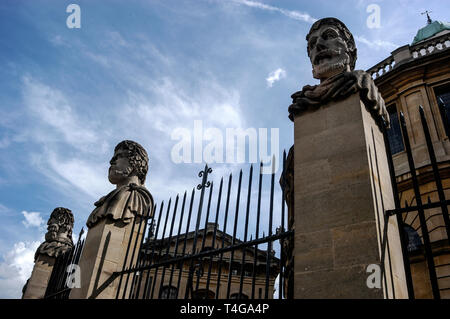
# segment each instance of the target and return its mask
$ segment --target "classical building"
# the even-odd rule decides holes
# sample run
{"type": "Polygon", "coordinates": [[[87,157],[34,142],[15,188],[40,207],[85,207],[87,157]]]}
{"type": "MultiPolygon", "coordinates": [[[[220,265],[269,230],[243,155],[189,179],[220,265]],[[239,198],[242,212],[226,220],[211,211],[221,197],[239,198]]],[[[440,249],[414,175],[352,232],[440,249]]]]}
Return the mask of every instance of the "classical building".
{"type": "MultiPolygon", "coordinates": [[[[400,200],[402,207],[417,205],[416,203],[404,140],[400,124],[400,112],[404,115],[419,183],[422,203],[439,202],[439,198],[419,113],[419,106],[423,107],[430,133],[446,198],[450,199],[450,130],[450,23],[432,21],[428,16],[428,24],[419,30],[411,45],[406,45],[397,49],[387,58],[368,70],[373,77],[385,101],[390,117],[391,130],[387,131],[392,152],[400,200]]],[[[441,298],[450,298],[450,248],[441,207],[425,210],[425,214],[434,260],[438,284],[441,298]]],[[[408,236],[408,250],[415,298],[432,298],[432,293],[426,260],[423,251],[423,238],[417,211],[403,215],[404,228],[408,236]]]]}
{"type": "MultiPolygon", "coordinates": [[[[133,291],[140,298],[169,299],[183,299],[188,289],[189,298],[196,299],[204,298],[209,299],[219,299],[227,299],[228,282],[230,278],[229,299],[248,299],[252,297],[252,292],[255,299],[265,299],[266,281],[268,275],[267,297],[272,299],[274,291],[274,283],[279,271],[279,259],[274,256],[275,252],[271,251],[267,257],[267,250],[250,247],[245,249],[245,256],[243,264],[244,249],[235,249],[230,269],[231,252],[218,253],[204,258],[196,258],[192,264],[194,268],[192,279],[188,277],[191,267],[191,259],[179,262],[170,262],[164,267],[159,267],[150,271],[144,271],[141,275],[142,279],[139,284],[139,276],[135,276],[133,280],[133,291]],[[269,258],[269,267],[265,267],[269,258]],[[231,277],[229,272],[231,268],[231,277]]],[[[180,234],[177,241],[177,236],[149,241],[142,246],[141,252],[143,260],[155,264],[181,257],[191,255],[193,251],[197,254],[230,246],[232,242],[232,236],[215,228],[215,223],[208,223],[207,228],[198,230],[197,241],[194,248],[195,231],[180,234]]],[[[236,239],[235,245],[239,245],[242,241],[236,239]]]]}

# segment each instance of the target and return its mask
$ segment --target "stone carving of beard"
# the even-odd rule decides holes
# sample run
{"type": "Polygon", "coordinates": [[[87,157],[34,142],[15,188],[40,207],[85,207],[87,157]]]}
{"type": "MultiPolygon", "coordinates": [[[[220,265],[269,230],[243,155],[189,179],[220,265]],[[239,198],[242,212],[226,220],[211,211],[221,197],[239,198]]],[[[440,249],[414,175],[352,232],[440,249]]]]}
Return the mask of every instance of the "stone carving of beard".
{"type": "Polygon", "coordinates": [[[48,227],[48,231],[45,235],[45,240],[48,241],[52,241],[57,240],[58,236],[58,234],[60,227],[56,224],[52,224],[48,227]]]}
{"type": "Polygon", "coordinates": [[[127,177],[132,173],[133,169],[133,168],[129,166],[124,169],[125,170],[115,169],[111,169],[112,173],[114,176],[127,177]]]}
{"type": "Polygon", "coordinates": [[[347,52],[343,52],[340,50],[328,49],[330,50],[325,51],[333,57],[320,61],[317,64],[313,63],[313,77],[317,79],[326,79],[333,76],[341,73],[345,71],[350,62],[350,58],[347,52]]]}

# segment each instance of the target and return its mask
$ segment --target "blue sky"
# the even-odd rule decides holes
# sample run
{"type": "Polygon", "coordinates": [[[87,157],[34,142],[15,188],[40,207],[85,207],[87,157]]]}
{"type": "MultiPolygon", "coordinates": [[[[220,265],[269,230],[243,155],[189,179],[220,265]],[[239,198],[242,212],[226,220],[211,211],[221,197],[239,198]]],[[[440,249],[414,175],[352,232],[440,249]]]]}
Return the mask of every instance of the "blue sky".
{"type": "MultiPolygon", "coordinates": [[[[47,220],[54,207],[63,206],[71,209],[75,216],[75,234],[80,231],[97,199],[113,189],[107,179],[108,164],[116,144],[124,139],[136,140],[148,150],[151,163],[146,185],[159,203],[198,184],[197,173],[205,164],[176,164],[171,159],[171,150],[176,143],[170,136],[176,128],[193,129],[195,120],[203,120],[203,127],[213,127],[225,132],[225,128],[279,128],[280,150],[289,148],[293,142],[293,126],[286,115],[291,95],[307,84],[315,84],[306,52],[305,36],[314,20],[332,15],[345,22],[355,36],[358,48],[357,69],[366,69],[387,57],[397,47],[411,43],[418,29],[426,24],[426,18],[419,13],[433,9],[432,19],[449,21],[450,4],[446,1],[381,1],[349,0],[334,2],[327,0],[303,1],[255,1],[235,0],[87,1],[1,0],[0,6],[0,174],[0,298],[17,298],[32,268],[34,251],[43,238],[47,220]],[[66,8],[72,2],[81,7],[81,29],[68,29],[66,8]],[[378,4],[381,9],[381,28],[369,29],[366,23],[369,14],[365,11],[370,4],[378,4]]],[[[249,165],[213,163],[213,180],[249,165]]]]}

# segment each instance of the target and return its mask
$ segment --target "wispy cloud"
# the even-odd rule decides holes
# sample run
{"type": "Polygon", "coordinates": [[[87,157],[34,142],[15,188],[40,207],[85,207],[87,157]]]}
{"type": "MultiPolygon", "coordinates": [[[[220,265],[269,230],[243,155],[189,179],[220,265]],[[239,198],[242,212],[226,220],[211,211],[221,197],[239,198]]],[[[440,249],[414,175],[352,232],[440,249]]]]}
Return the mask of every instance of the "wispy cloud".
{"type": "MultiPolygon", "coordinates": [[[[249,0],[231,0],[232,2],[254,8],[256,8],[268,11],[276,12],[280,13],[289,18],[292,19],[309,23],[313,23],[319,20],[306,13],[293,10],[288,10],[281,8],[265,4],[265,3],[249,0]]],[[[381,40],[369,40],[363,36],[355,36],[355,39],[361,43],[373,49],[386,49],[390,50],[399,46],[389,41],[381,40]]]]}
{"type": "Polygon", "coordinates": [[[32,212],[22,211],[23,217],[24,215],[25,220],[23,221],[22,222],[26,228],[33,227],[37,227],[37,228],[41,227],[42,224],[43,226],[44,221],[41,216],[41,213],[39,212],[32,212]]]}
{"type": "MultiPolygon", "coordinates": [[[[38,123],[35,127],[39,129],[39,132],[31,132],[34,138],[41,138],[47,142],[52,135],[52,142],[63,142],[71,145],[79,149],[85,150],[87,147],[95,145],[91,150],[98,150],[100,139],[96,131],[91,127],[92,121],[80,117],[63,93],[44,84],[28,76],[23,77],[23,98],[27,109],[35,118],[38,123]],[[38,135],[33,134],[38,133],[45,134],[49,130],[54,130],[58,134],[38,135]],[[45,126],[46,130],[44,130],[42,126],[45,126]]],[[[100,145],[105,147],[107,145],[100,145]]]]}
{"type": "Polygon", "coordinates": [[[382,40],[369,40],[363,36],[355,36],[355,40],[368,46],[371,48],[378,49],[383,49],[392,50],[398,47],[400,47],[399,46],[391,42],[382,40]]]}
{"type": "Polygon", "coordinates": [[[270,73],[266,80],[268,87],[272,87],[274,83],[286,77],[286,72],[284,69],[280,68],[279,68],[274,71],[270,73]]]}
{"type": "Polygon", "coordinates": [[[305,12],[296,11],[294,10],[288,10],[273,6],[260,2],[248,0],[232,0],[233,2],[250,7],[256,8],[268,11],[278,12],[292,19],[309,23],[313,23],[318,20],[309,14],[305,12]]]}

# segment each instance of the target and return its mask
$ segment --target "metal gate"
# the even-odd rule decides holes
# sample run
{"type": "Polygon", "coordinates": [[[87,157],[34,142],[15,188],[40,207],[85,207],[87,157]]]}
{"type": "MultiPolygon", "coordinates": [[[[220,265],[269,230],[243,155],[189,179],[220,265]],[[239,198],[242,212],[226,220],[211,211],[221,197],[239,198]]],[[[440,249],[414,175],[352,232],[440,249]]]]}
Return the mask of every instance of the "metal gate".
{"type": "Polygon", "coordinates": [[[85,230],[82,229],[80,232],[77,243],[73,248],[58,256],[55,260],[55,262],[47,287],[44,297],[44,299],[68,299],[70,294],[71,289],[67,282],[70,275],[72,275],[75,270],[74,266],[78,265],[79,260],[83,249],[85,240],[81,238],[85,230]]]}
{"type": "MultiPolygon", "coordinates": [[[[121,271],[113,273],[89,298],[95,298],[107,287],[114,282],[118,285],[116,298],[125,299],[248,299],[266,299],[274,297],[273,288],[278,285],[275,298],[289,298],[284,291],[284,278],[283,241],[292,239],[293,231],[285,230],[285,216],[284,189],[275,193],[275,158],[273,158],[270,182],[264,179],[263,164],[259,164],[258,185],[256,193],[252,189],[254,174],[253,165],[249,168],[246,194],[246,200],[241,199],[244,175],[242,169],[238,175],[237,188],[233,186],[233,177],[231,173],[226,182],[221,179],[216,193],[214,183],[208,180],[213,170],[207,166],[197,176],[201,178],[201,183],[189,193],[176,197],[174,203],[170,199],[167,205],[163,202],[153,210],[153,217],[148,214],[138,223],[134,223],[121,271]],[[140,242],[132,238],[135,226],[145,234],[140,242]]],[[[283,173],[285,169],[286,153],[283,155],[283,173]]]]}
{"type": "MultiPolygon", "coordinates": [[[[394,195],[395,209],[386,211],[384,223],[385,227],[382,242],[382,271],[384,271],[383,281],[386,291],[387,285],[385,273],[391,269],[385,269],[385,260],[391,256],[385,256],[386,247],[389,243],[387,237],[387,229],[389,218],[396,218],[399,228],[409,299],[415,299],[415,287],[430,287],[432,299],[440,299],[443,292],[450,290],[449,280],[450,276],[450,263],[440,256],[450,255],[450,226],[448,208],[450,201],[446,199],[442,173],[445,169],[440,169],[439,165],[448,166],[449,163],[438,163],[423,108],[419,106],[419,111],[427,148],[428,156],[431,168],[427,179],[423,172],[418,174],[419,170],[415,165],[404,115],[400,112],[400,123],[409,169],[411,186],[414,196],[413,201],[402,204],[395,174],[393,159],[385,127],[383,132],[386,146],[386,150],[394,195]],[[419,188],[426,183],[434,183],[435,187],[430,194],[437,198],[433,200],[419,188]],[[421,265],[426,269],[427,277],[425,283],[416,273],[421,265]]],[[[444,123],[448,135],[448,121],[444,114],[444,123]]],[[[393,293],[395,299],[395,289],[393,293]]]]}

